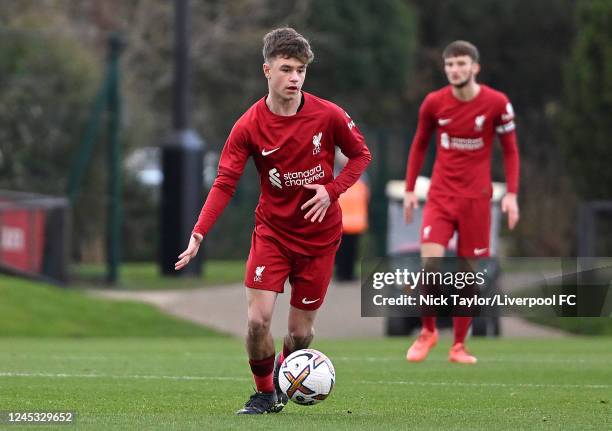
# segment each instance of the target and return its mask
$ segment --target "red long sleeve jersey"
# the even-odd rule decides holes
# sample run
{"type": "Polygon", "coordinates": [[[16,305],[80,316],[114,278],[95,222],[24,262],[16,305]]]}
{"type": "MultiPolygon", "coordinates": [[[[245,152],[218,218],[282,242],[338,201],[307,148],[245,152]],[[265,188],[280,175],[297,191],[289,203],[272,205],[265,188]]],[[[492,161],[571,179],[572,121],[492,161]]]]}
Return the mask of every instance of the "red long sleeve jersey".
{"type": "Polygon", "coordinates": [[[420,108],[418,126],[412,145],[407,165],[406,182],[406,191],[413,191],[417,177],[422,166],[431,135],[437,127],[436,146],[437,152],[429,194],[448,195],[472,198],[490,197],[492,193],[491,178],[491,157],[494,135],[498,134],[502,147],[508,192],[518,193],[519,159],[516,140],[513,108],[506,95],[480,83],[480,92],[475,98],[466,102],[459,100],[453,95],[451,85],[428,94],[420,108]]]}
{"type": "Polygon", "coordinates": [[[312,256],[323,255],[334,252],[340,240],[342,229],[342,214],[337,200],[339,195],[356,182],[371,160],[371,156],[362,135],[347,113],[336,105],[303,91],[302,108],[294,116],[281,116],[273,114],[266,105],[264,97],[255,103],[235,124],[224,146],[218,168],[218,175],[202,209],[194,231],[205,236],[220,215],[232,196],[249,156],[253,158],[260,177],[261,192],[258,205],[255,211],[255,228],[259,234],[272,237],[289,249],[301,254],[312,256]],[[303,218],[308,210],[301,210],[301,206],[315,195],[315,191],[304,188],[308,184],[321,184],[325,186],[332,202],[322,222],[312,222],[303,218]],[[333,172],[336,145],[350,159],[346,166],[334,180],[333,172]]]}

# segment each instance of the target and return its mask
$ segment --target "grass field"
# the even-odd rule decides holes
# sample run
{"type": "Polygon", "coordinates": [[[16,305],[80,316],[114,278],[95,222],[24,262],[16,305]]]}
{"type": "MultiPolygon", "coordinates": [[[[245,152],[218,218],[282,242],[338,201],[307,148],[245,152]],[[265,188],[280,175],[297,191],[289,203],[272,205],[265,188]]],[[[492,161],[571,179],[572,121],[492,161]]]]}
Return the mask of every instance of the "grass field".
{"type": "MultiPolygon", "coordinates": [[[[161,277],[159,267],[156,262],[128,263],[123,263],[120,269],[120,281],[116,287],[120,289],[135,290],[182,289],[234,283],[242,283],[244,279],[244,273],[245,261],[237,260],[207,260],[204,265],[201,277],[196,278],[182,277],[161,277]]],[[[73,284],[77,287],[99,287],[104,284],[105,266],[100,264],[79,264],[72,267],[73,284]]]]}
{"type": "Polygon", "coordinates": [[[71,410],[77,413],[77,429],[198,429],[262,429],[269,430],[306,429],[317,430],[474,429],[555,429],[612,429],[612,341],[608,338],[571,338],[560,340],[509,340],[473,339],[470,345],[481,361],[476,367],[450,364],[444,359],[449,340],[443,340],[426,363],[408,365],[403,358],[407,341],[398,339],[319,341],[312,345],[328,354],[336,366],[337,384],[331,397],[320,405],[307,407],[290,404],[281,414],[239,418],[233,414],[250,394],[252,386],[241,339],[203,336],[199,338],[40,339],[26,338],[0,338],[0,410],[71,410]]]}
{"type": "Polygon", "coordinates": [[[0,275],[0,337],[17,336],[26,336],[35,338],[46,337],[98,337],[121,336],[146,337],[175,336],[193,336],[198,337],[216,335],[213,331],[198,325],[163,314],[152,306],[140,303],[125,301],[111,301],[91,297],[80,291],[68,288],[60,288],[43,283],[0,275]]]}

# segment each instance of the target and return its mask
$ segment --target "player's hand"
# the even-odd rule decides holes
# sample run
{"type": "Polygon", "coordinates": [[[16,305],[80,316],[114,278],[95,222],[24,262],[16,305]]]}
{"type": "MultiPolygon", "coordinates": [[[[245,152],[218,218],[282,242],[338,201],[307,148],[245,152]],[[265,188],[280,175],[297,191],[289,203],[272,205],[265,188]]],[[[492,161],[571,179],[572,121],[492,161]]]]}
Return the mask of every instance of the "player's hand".
{"type": "Polygon", "coordinates": [[[187,249],[177,257],[180,259],[175,263],[175,270],[179,270],[186,266],[192,258],[196,256],[203,238],[202,234],[196,233],[192,233],[187,249]]]}
{"type": "Polygon", "coordinates": [[[413,209],[417,209],[419,206],[417,197],[414,192],[405,192],[404,199],[404,218],[406,224],[410,224],[413,219],[413,209]]]}
{"type": "Polygon", "coordinates": [[[508,227],[512,231],[518,222],[520,217],[519,213],[519,209],[517,201],[517,195],[514,193],[507,193],[503,198],[501,202],[501,208],[502,212],[508,214],[508,227]]]}
{"type": "Polygon", "coordinates": [[[308,211],[304,216],[305,219],[310,219],[311,223],[316,221],[320,222],[323,220],[327,210],[331,203],[329,195],[325,187],[319,184],[310,184],[303,187],[315,191],[315,196],[301,206],[301,210],[304,210],[310,207],[308,211]]]}

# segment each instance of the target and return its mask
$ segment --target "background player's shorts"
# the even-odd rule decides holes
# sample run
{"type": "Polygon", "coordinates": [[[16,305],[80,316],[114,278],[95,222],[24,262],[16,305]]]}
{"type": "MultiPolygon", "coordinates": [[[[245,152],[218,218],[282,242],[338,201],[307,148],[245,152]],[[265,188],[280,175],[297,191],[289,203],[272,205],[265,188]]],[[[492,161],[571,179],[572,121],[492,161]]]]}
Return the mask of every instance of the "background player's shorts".
{"type": "Polygon", "coordinates": [[[423,212],[423,222],[421,230],[421,243],[436,243],[447,247],[456,229],[458,233],[457,255],[461,257],[489,257],[491,211],[489,199],[456,197],[443,195],[429,196],[423,212]]]}
{"type": "Polygon", "coordinates": [[[253,231],[251,247],[245,270],[245,285],[250,288],[273,291],[280,293],[284,293],[284,283],[288,277],[292,288],[290,303],[293,307],[304,310],[316,310],[322,305],[332,276],[335,256],[335,252],[324,256],[307,256],[291,251],[272,238],[261,235],[253,231]]]}

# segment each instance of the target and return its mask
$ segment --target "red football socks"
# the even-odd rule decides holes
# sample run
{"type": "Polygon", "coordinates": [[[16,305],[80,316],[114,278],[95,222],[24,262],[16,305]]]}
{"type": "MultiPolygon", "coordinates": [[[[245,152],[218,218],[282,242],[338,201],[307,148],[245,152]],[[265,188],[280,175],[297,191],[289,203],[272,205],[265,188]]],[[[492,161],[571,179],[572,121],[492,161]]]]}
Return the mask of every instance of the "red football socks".
{"type": "Polygon", "coordinates": [[[464,343],[467,334],[470,327],[472,321],[472,317],[453,317],[454,335],[454,343],[464,343]]]}
{"type": "Polygon", "coordinates": [[[436,317],[434,316],[425,316],[421,318],[423,328],[433,333],[436,329],[436,317]]]}
{"type": "Polygon", "coordinates": [[[258,392],[263,392],[267,393],[274,392],[273,375],[274,362],[275,354],[265,359],[257,360],[249,359],[249,363],[252,371],[256,386],[258,392]]]}
{"type": "Polygon", "coordinates": [[[288,348],[286,344],[283,344],[283,349],[282,356],[280,362],[282,363],[284,360],[286,358],[292,353],[294,352],[288,348]]]}

